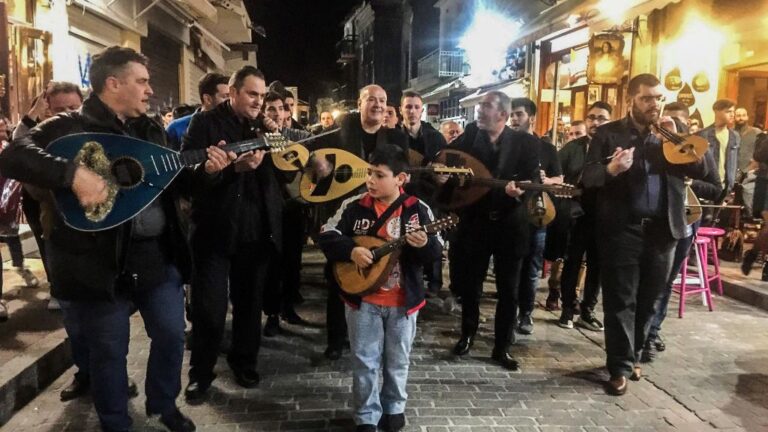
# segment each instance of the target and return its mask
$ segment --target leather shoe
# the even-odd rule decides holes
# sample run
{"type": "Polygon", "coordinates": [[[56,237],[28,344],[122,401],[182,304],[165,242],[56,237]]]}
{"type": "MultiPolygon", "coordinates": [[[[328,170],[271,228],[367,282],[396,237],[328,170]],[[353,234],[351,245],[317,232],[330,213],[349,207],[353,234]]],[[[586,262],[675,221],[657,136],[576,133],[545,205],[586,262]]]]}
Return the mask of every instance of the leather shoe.
{"type": "Polygon", "coordinates": [[[278,335],[280,331],[279,323],[279,319],[278,315],[269,315],[264,326],[263,333],[265,337],[274,337],[278,335]]]}
{"type": "Polygon", "coordinates": [[[665,343],[661,337],[660,335],[657,335],[653,343],[657,351],[661,352],[665,351],[666,347],[665,343]]]}
{"type": "Polygon", "coordinates": [[[405,424],[405,416],[403,412],[398,414],[383,414],[378,424],[378,428],[386,432],[399,432],[404,428],[405,424]]]}
{"type": "Polygon", "coordinates": [[[642,368],[638,365],[636,365],[633,369],[633,371],[630,377],[630,380],[637,381],[639,381],[642,377],[642,368]]]}
{"type": "Polygon", "coordinates": [[[628,382],[626,377],[622,376],[618,376],[616,377],[611,377],[606,383],[606,392],[611,395],[618,396],[624,395],[628,388],[628,382]]]}
{"type": "Polygon", "coordinates": [[[177,407],[172,412],[161,416],[160,420],[171,432],[194,432],[197,428],[190,418],[181,413],[177,407]]]}
{"type": "Polygon", "coordinates": [[[324,356],[328,359],[334,361],[340,359],[342,355],[342,348],[334,346],[328,346],[324,352],[324,356]]]}
{"type": "Polygon", "coordinates": [[[500,350],[494,349],[491,358],[497,362],[503,367],[508,370],[516,371],[519,370],[519,364],[512,356],[507,350],[500,350]]]}
{"type": "Polygon", "coordinates": [[[741,265],[741,270],[744,276],[748,276],[752,269],[753,264],[758,259],[758,254],[755,249],[751,249],[745,253],[741,265]]]}
{"type": "Polygon", "coordinates": [[[468,354],[473,344],[474,340],[474,335],[470,336],[462,336],[459,340],[455,346],[452,353],[458,356],[462,356],[468,354]]]}
{"type": "Polygon", "coordinates": [[[248,369],[232,368],[236,383],[242,387],[247,388],[253,388],[257,387],[260,381],[260,376],[256,370],[252,369],[248,369]]]}
{"type": "Polygon", "coordinates": [[[134,380],[130,379],[129,379],[128,383],[128,387],[127,390],[129,399],[134,398],[138,396],[138,390],[137,385],[134,380]]]}
{"type": "Polygon", "coordinates": [[[207,393],[207,391],[210,387],[210,383],[203,383],[196,380],[192,380],[187,386],[185,390],[185,398],[189,401],[195,402],[200,401],[204,399],[207,393]]]}
{"type": "Polygon", "coordinates": [[[356,432],[375,432],[377,431],[377,427],[376,425],[368,424],[360,424],[362,425],[357,425],[355,429],[356,432]]]}
{"type": "Polygon", "coordinates": [[[310,323],[298,315],[293,308],[290,308],[285,310],[282,314],[282,319],[286,322],[293,325],[297,325],[306,326],[310,324],[310,323]]]}
{"type": "Polygon", "coordinates": [[[88,393],[90,387],[88,381],[83,380],[79,380],[75,378],[70,385],[61,391],[60,396],[60,400],[63,402],[75,399],[80,397],[88,393]]]}

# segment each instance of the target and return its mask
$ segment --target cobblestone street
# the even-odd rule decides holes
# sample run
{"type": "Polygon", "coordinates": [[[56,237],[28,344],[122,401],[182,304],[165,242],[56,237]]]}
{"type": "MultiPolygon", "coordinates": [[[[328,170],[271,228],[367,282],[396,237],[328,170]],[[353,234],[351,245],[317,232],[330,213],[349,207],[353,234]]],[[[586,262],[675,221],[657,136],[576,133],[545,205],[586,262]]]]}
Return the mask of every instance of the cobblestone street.
{"type": "MultiPolygon", "coordinates": [[[[556,326],[558,315],[538,307],[534,314],[535,328],[533,336],[519,336],[513,351],[523,367],[520,372],[507,372],[490,361],[495,300],[489,295],[482,302],[484,321],[471,355],[458,360],[449,352],[459,335],[459,315],[443,313],[440,300],[431,300],[419,317],[419,330],[411,361],[406,431],[432,432],[465,431],[553,432],[558,431],[696,431],[721,430],[768,431],[768,313],[727,298],[715,297],[715,312],[707,312],[698,299],[690,301],[684,319],[677,319],[678,298],[674,296],[663,332],[668,347],[653,364],[646,365],[641,382],[630,382],[629,393],[621,398],[605,395],[601,383],[606,377],[602,333],[591,332],[578,327],[570,331],[556,326]]],[[[190,407],[179,397],[180,408],[204,431],[281,431],[285,430],[346,431],[354,429],[350,414],[351,382],[348,354],[336,363],[323,362],[325,294],[322,283],[322,257],[315,251],[305,253],[303,293],[306,300],[297,311],[318,326],[309,328],[283,325],[283,335],[264,340],[259,366],[263,381],[258,389],[245,391],[235,384],[222,356],[217,368],[218,376],[207,403],[190,407]]],[[[1,430],[24,431],[98,430],[98,422],[89,398],[63,403],[59,401],[59,391],[71,381],[75,369],[70,369],[11,419],[1,430]]],[[[142,387],[149,345],[139,314],[133,317],[128,374],[142,387]]],[[[131,404],[136,430],[164,430],[144,416],[144,391],[131,404]]],[[[188,351],[183,374],[183,386],[187,383],[188,351]]]]}

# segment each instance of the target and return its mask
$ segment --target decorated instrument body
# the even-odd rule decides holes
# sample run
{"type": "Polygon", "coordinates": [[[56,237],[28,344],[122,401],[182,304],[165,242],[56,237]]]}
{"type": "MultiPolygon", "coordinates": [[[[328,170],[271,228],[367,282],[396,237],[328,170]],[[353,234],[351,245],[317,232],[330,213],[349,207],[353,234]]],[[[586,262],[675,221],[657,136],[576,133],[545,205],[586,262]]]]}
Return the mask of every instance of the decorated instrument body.
{"type": "MultiPolygon", "coordinates": [[[[185,167],[194,166],[207,160],[206,149],[180,152],[146,141],[123,135],[100,133],[79,133],[62,137],[52,142],[46,149],[50,154],[71,160],[92,170],[107,181],[108,197],[104,203],[84,209],[70,189],[59,189],[54,191],[55,203],[65,223],[72,228],[83,231],[99,231],[112,228],[130,220],[157,198],[181,171],[185,167]]],[[[223,150],[238,153],[261,149],[272,151],[282,151],[286,140],[278,134],[266,134],[265,137],[226,145],[223,150]]]]}

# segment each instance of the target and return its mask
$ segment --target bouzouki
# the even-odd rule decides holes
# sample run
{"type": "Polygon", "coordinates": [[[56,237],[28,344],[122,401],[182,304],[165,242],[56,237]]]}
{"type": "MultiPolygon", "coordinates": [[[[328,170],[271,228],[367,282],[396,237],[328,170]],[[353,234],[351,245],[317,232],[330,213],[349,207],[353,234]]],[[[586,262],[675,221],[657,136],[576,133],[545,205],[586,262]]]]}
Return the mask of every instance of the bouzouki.
{"type": "MultiPolygon", "coordinates": [[[[107,181],[108,197],[104,203],[84,208],[70,189],[58,189],[54,191],[54,201],[65,223],[76,230],[85,231],[100,231],[115,227],[133,218],[159,196],[162,192],[185,167],[192,167],[207,160],[206,149],[178,152],[153,143],[128,136],[104,133],[79,133],[62,137],[52,142],[46,149],[48,153],[73,161],[88,168],[103,177],[107,181]]],[[[285,150],[286,139],[279,134],[267,134],[259,138],[228,144],[221,149],[237,154],[260,149],[272,152],[281,152],[285,150]]]]}
{"type": "MultiPolygon", "coordinates": [[[[300,196],[309,203],[322,203],[343,197],[353,192],[365,183],[370,164],[362,159],[349,152],[338,149],[320,149],[312,153],[312,158],[323,158],[330,168],[330,172],[323,175],[314,171],[310,162],[305,169],[300,182],[300,196]]],[[[425,167],[412,167],[407,170],[409,173],[428,172],[464,177],[473,175],[472,170],[464,167],[442,167],[429,166],[425,167]]]]}
{"type": "MultiPolygon", "coordinates": [[[[364,269],[357,266],[354,262],[348,261],[335,263],[333,268],[335,278],[342,290],[349,294],[363,296],[373,293],[381,287],[387,280],[399,257],[401,248],[407,243],[404,235],[388,242],[380,238],[371,236],[355,236],[353,239],[356,245],[368,248],[373,253],[373,263],[364,269]]],[[[458,224],[459,220],[457,216],[451,215],[411,231],[412,232],[423,230],[428,234],[433,234],[450,228],[458,224]]]]}
{"type": "MultiPolygon", "coordinates": [[[[475,203],[488,193],[493,188],[503,188],[512,180],[494,179],[487,167],[480,161],[465,152],[452,149],[444,149],[437,155],[436,162],[449,167],[460,165],[465,167],[473,172],[473,177],[459,178],[454,183],[450,181],[441,187],[437,201],[449,209],[457,209],[475,203]]],[[[545,185],[536,183],[516,182],[517,187],[524,190],[547,192],[557,197],[564,198],[572,198],[581,194],[581,191],[572,185],[564,184],[545,185]]]]}

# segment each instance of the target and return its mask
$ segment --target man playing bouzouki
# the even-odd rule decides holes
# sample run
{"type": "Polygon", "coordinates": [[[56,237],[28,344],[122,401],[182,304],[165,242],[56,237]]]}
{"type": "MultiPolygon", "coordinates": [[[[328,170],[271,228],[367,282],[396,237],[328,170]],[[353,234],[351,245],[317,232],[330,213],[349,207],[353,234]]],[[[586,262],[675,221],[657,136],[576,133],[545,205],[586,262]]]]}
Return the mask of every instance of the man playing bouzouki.
{"type": "MultiPolygon", "coordinates": [[[[181,387],[184,334],[184,295],[181,282],[189,273],[189,254],[176,217],[175,202],[176,188],[169,188],[129,222],[104,231],[84,232],[71,229],[58,214],[46,243],[53,282],[53,295],[61,300],[65,320],[75,324],[82,332],[82,340],[88,346],[91,389],[93,400],[103,430],[128,431],[132,422],[127,409],[128,379],[126,368],[130,329],[129,318],[136,308],[141,312],[151,342],[146,384],[146,410],[150,415],[157,414],[168,429],[175,431],[194,431],[196,426],[177,409],[175,402],[181,387]]],[[[147,102],[152,93],[147,66],[147,58],[131,49],[114,46],[94,56],[89,76],[93,91],[78,112],[61,114],[34,127],[28,135],[15,142],[0,158],[0,168],[6,176],[40,187],[51,189],[71,189],[83,207],[107,201],[107,181],[86,167],[43,151],[54,139],[79,132],[101,132],[131,136],[162,145],[166,145],[165,134],[161,127],[146,116],[147,102]]],[[[214,148],[208,153],[215,158],[227,158],[223,151],[214,148]]]]}
{"type": "Polygon", "coordinates": [[[441,241],[438,236],[412,230],[429,224],[434,218],[429,207],[416,198],[405,194],[402,189],[407,177],[406,170],[408,163],[404,152],[397,147],[386,145],[378,148],[372,153],[366,184],[368,192],[348,199],[323,228],[318,241],[329,262],[353,261],[362,270],[375,263],[371,250],[354,244],[353,236],[367,235],[389,240],[405,235],[407,243],[383,285],[370,294],[362,296],[342,294],[346,304],[346,319],[351,343],[353,375],[353,407],[356,430],[374,432],[379,427],[386,431],[400,431],[405,425],[406,386],[410,352],[416,332],[416,320],[419,310],[426,304],[422,280],[422,266],[440,256],[441,241]],[[384,381],[379,393],[378,377],[380,365],[384,368],[384,381]]]}

